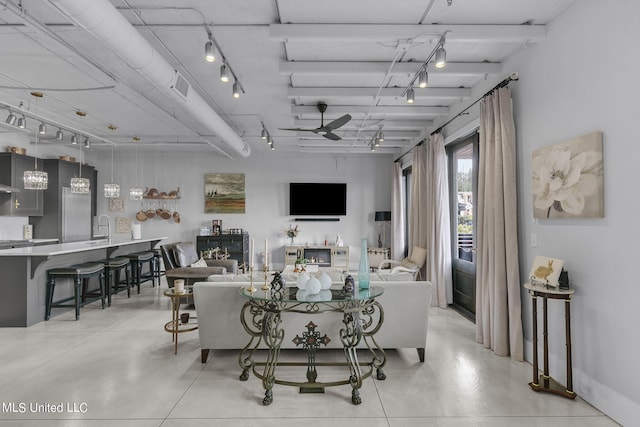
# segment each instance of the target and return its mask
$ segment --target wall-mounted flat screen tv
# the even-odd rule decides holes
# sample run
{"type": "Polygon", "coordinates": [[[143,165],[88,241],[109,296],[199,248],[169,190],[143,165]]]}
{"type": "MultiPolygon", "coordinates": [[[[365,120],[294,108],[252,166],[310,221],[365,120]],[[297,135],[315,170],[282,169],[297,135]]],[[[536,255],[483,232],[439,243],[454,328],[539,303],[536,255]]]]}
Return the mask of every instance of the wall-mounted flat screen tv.
{"type": "Polygon", "coordinates": [[[346,215],[347,193],[347,188],[346,183],[290,183],[289,204],[289,215],[346,215]]]}

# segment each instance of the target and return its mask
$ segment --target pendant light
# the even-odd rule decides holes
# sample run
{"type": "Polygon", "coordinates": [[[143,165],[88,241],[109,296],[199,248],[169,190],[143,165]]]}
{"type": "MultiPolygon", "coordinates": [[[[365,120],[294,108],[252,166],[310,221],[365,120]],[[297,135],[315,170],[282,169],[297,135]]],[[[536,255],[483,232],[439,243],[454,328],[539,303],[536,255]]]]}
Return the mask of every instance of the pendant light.
{"type": "Polygon", "coordinates": [[[131,200],[142,200],[144,192],[143,188],[138,187],[138,147],[136,144],[136,154],[135,158],[136,162],[136,186],[129,189],[129,196],[131,200]]]}
{"type": "MultiPolygon", "coordinates": [[[[36,131],[35,143],[34,170],[26,170],[23,175],[24,187],[27,190],[46,190],[48,187],[48,173],[44,171],[39,171],[37,163],[38,157],[38,133],[36,131]]],[[[32,95],[36,97],[35,104],[36,115],[37,113],[37,103],[39,97],[43,97],[41,93],[32,92],[32,95]]],[[[22,119],[23,129],[25,125],[25,121],[24,116],[17,120],[20,128],[20,121],[22,119]]]]}
{"type": "Polygon", "coordinates": [[[90,181],[86,178],[82,178],[82,165],[84,161],[84,149],[81,148],[81,160],[79,168],[79,177],[72,178],[70,184],[71,188],[71,192],[77,194],[89,194],[90,190],[90,181]]]}
{"type": "Polygon", "coordinates": [[[111,183],[104,184],[104,196],[107,198],[114,198],[119,197],[120,193],[120,186],[114,182],[113,175],[114,153],[114,148],[112,144],[111,149],[111,183]]]}

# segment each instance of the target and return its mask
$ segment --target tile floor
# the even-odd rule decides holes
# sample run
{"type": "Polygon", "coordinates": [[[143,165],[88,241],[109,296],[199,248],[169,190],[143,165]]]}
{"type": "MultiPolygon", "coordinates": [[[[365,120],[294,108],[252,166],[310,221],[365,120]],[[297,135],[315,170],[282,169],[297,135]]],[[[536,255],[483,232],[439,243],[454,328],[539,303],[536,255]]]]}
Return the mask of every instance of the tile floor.
{"type": "MultiPolygon", "coordinates": [[[[178,355],[173,354],[171,336],[163,330],[164,323],[170,319],[169,301],[158,289],[147,286],[130,300],[122,293],[114,297],[112,306],[103,310],[95,303],[82,309],[80,320],[76,322],[69,309],[55,309],[51,320],[26,328],[0,328],[0,426],[235,426],[344,426],[401,426],[613,426],[617,424],[579,398],[574,401],[551,395],[535,393],[528,388],[532,365],[495,356],[474,342],[474,326],[452,310],[432,309],[425,362],[419,364],[415,350],[406,349],[387,351],[386,381],[366,379],[361,390],[362,405],[352,406],[350,386],[328,388],[324,394],[299,394],[297,388],[275,385],[273,404],[267,407],[261,405],[263,393],[260,380],[252,376],[247,382],[238,381],[237,351],[212,352],[206,364],[201,364],[197,331],[181,334],[178,355]]],[[[337,378],[344,372],[322,371],[318,380],[337,378]]],[[[336,350],[325,357],[341,358],[342,352],[336,350]]]]}

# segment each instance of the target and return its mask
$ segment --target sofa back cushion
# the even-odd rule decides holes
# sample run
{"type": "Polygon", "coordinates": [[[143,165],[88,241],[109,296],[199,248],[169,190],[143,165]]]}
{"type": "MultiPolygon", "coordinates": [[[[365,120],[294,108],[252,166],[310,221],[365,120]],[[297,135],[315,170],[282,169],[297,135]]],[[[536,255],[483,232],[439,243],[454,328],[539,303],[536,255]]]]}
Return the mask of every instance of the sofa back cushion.
{"type": "Polygon", "coordinates": [[[175,244],[175,257],[180,267],[186,267],[196,262],[199,258],[194,244],[190,242],[183,242],[175,244]]]}

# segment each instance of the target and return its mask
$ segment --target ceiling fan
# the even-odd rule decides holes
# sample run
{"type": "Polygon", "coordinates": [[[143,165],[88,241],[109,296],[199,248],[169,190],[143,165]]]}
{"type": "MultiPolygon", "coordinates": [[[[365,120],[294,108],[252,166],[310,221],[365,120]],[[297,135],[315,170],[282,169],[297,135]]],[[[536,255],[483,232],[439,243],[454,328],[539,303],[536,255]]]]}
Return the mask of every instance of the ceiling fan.
{"type": "Polygon", "coordinates": [[[318,134],[328,139],[335,140],[341,140],[342,138],[332,132],[334,130],[342,126],[351,120],[351,116],[348,114],[342,116],[324,126],[324,113],[327,108],[327,104],[320,101],[317,105],[318,110],[321,112],[321,126],[315,129],[293,128],[278,128],[281,130],[311,132],[318,134]]]}

